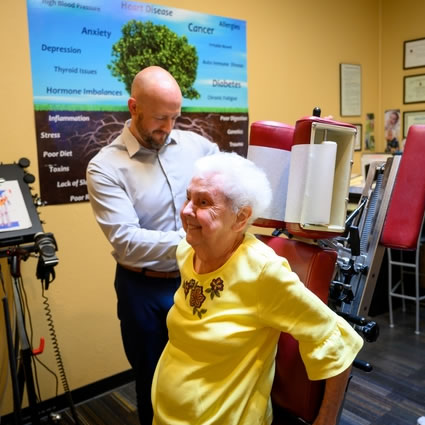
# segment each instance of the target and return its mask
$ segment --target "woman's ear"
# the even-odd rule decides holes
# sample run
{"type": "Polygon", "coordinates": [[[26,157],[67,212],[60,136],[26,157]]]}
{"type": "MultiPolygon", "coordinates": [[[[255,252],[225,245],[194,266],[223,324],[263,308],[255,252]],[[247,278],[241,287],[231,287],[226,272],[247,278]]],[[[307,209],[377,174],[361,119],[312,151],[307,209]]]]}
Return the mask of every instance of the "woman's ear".
{"type": "Polygon", "coordinates": [[[233,226],[233,230],[237,231],[235,232],[243,231],[247,225],[248,222],[252,214],[252,210],[251,206],[243,206],[239,211],[236,216],[236,220],[233,226]]]}

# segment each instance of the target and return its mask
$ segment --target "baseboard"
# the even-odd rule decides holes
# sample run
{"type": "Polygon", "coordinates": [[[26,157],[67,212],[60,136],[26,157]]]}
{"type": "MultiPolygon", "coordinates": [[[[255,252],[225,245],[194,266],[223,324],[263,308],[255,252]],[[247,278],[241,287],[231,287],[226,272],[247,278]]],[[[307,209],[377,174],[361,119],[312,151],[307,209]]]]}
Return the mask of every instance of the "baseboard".
{"type": "MultiPolygon", "coordinates": [[[[38,416],[41,420],[46,417],[52,412],[58,412],[71,407],[70,404],[77,405],[97,396],[131,382],[134,378],[132,370],[128,370],[112,376],[71,391],[70,394],[62,394],[57,397],[43,401],[36,406],[38,416]]],[[[16,425],[16,418],[15,413],[10,413],[0,418],[0,425],[16,425]]],[[[31,411],[30,407],[25,407],[21,412],[22,422],[25,424],[31,424],[31,411]]]]}

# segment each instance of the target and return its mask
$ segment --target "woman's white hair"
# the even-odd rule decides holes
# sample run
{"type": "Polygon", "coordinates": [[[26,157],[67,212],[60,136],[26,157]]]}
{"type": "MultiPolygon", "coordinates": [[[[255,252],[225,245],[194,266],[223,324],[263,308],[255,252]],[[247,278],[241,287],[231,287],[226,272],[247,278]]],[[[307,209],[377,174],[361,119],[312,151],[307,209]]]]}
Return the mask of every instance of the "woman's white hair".
{"type": "Polygon", "coordinates": [[[194,165],[194,173],[193,177],[206,178],[217,175],[221,176],[221,180],[220,189],[229,200],[233,210],[236,214],[243,206],[250,206],[252,209],[252,215],[250,218],[248,225],[261,216],[269,206],[272,198],[272,193],[269,181],[264,171],[257,166],[251,161],[233,152],[219,152],[219,153],[203,157],[197,160],[194,165]]]}

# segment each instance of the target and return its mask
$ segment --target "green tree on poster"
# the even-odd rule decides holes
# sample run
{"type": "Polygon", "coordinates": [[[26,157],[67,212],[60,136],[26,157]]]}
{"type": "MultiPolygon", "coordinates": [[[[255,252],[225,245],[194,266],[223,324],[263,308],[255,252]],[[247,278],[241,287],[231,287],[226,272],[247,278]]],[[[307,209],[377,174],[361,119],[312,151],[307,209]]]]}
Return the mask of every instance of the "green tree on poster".
{"type": "Polygon", "coordinates": [[[149,21],[144,23],[136,20],[130,20],[123,26],[121,39],[112,46],[112,63],[107,65],[114,77],[123,82],[128,93],[131,91],[131,84],[134,77],[140,70],[153,65],[161,66],[172,74],[180,86],[183,97],[190,99],[198,99],[201,95],[192,87],[196,79],[198,60],[198,56],[195,47],[189,44],[185,36],[180,37],[164,25],[156,25],[149,21]]]}

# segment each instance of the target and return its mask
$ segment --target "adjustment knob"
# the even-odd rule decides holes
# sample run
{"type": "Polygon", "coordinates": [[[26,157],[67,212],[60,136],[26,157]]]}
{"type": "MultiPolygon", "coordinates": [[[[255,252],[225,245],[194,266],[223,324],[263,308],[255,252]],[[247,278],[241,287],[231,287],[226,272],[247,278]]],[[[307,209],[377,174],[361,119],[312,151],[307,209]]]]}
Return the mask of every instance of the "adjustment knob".
{"type": "Polygon", "coordinates": [[[27,184],[31,184],[35,182],[35,176],[29,173],[26,173],[23,178],[23,179],[27,184]]]}
{"type": "Polygon", "coordinates": [[[315,107],[313,110],[313,116],[318,117],[320,117],[321,113],[321,109],[319,107],[315,107]]]}
{"type": "Polygon", "coordinates": [[[19,159],[18,163],[21,168],[27,168],[30,164],[30,163],[29,159],[28,159],[24,157],[20,159],[19,159]]]}

